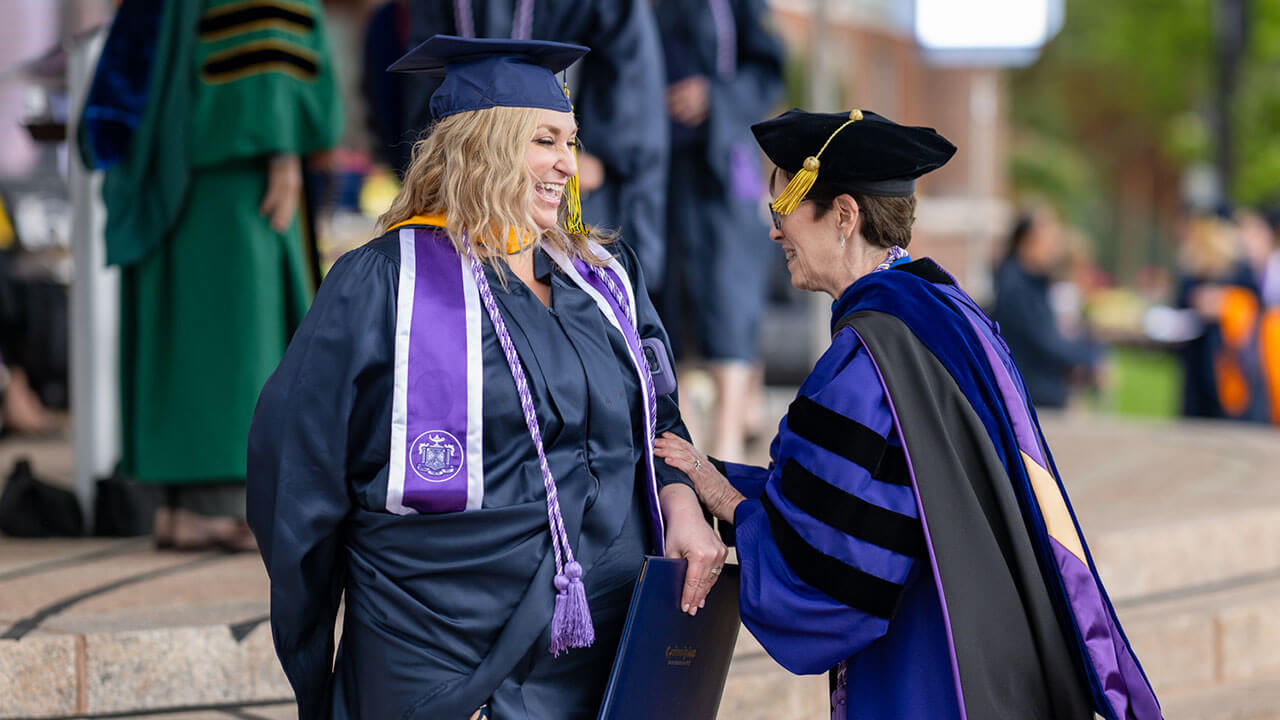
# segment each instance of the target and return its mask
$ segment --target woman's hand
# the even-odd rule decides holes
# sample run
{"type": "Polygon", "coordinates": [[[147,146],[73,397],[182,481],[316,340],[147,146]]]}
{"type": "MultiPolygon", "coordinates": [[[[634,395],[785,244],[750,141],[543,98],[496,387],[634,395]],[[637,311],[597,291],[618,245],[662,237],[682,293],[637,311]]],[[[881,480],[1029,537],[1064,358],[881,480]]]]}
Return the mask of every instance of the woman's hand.
{"type": "Polygon", "coordinates": [[[684,472],[692,482],[699,498],[711,514],[725,522],[733,522],[737,506],[745,499],[696,447],[686,440],[669,432],[655,440],[654,449],[655,455],[662,457],[667,464],[684,472]]]}
{"type": "Polygon", "coordinates": [[[666,553],[668,558],[684,558],[688,561],[681,601],[681,610],[694,616],[705,604],[705,599],[711,588],[718,579],[727,554],[727,548],[715,532],[704,519],[697,497],[686,485],[674,484],[663,488],[660,493],[660,503],[666,525],[666,553]]]}

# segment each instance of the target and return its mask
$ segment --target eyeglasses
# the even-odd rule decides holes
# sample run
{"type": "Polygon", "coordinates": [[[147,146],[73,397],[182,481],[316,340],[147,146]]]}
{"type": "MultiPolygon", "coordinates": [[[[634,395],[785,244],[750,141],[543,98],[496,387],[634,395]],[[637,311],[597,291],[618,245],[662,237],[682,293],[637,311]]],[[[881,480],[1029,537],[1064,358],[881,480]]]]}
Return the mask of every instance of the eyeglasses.
{"type": "MultiPolygon", "coordinates": [[[[787,215],[780,213],[774,209],[772,201],[769,206],[772,219],[773,226],[777,231],[782,229],[781,225],[782,221],[787,215]]],[[[807,197],[798,201],[801,203],[807,201],[807,197]]]]}

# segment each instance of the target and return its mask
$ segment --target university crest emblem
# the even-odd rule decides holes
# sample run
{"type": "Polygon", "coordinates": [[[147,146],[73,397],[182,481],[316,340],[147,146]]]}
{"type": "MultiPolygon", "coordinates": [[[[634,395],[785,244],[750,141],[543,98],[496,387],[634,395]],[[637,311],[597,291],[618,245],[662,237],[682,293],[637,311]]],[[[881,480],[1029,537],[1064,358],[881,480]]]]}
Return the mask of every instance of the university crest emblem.
{"type": "Polygon", "coordinates": [[[419,477],[430,482],[444,482],[455,476],[463,464],[464,452],[460,442],[451,434],[440,429],[421,433],[410,446],[410,464],[419,477]]]}

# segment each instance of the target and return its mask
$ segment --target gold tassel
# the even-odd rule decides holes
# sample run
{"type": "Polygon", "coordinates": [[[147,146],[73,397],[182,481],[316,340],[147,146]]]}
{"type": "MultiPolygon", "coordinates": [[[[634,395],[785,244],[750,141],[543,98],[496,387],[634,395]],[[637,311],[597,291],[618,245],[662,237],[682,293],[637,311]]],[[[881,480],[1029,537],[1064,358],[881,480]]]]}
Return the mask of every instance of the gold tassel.
{"type": "MultiPolygon", "coordinates": [[[[566,208],[565,221],[565,229],[569,234],[583,235],[587,234],[587,229],[582,222],[581,213],[581,201],[578,175],[576,173],[566,182],[565,195],[566,208]]],[[[570,98],[570,92],[566,84],[562,84],[566,98],[570,98]]],[[[577,166],[577,149],[575,144],[573,151],[575,169],[577,166]]],[[[573,107],[571,102],[571,112],[573,112],[573,107]]]]}
{"type": "MultiPolygon", "coordinates": [[[[576,174],[567,181],[565,191],[566,210],[565,219],[565,229],[569,234],[584,235],[588,232],[581,219],[581,204],[578,175],[576,174]]],[[[573,152],[576,168],[577,154],[575,146],[573,152]]]]}
{"type": "Polygon", "coordinates": [[[820,167],[820,156],[837,134],[852,123],[862,119],[861,110],[855,109],[848,114],[850,119],[833,132],[816,155],[810,156],[805,159],[802,168],[792,178],[782,193],[771,204],[771,209],[781,215],[789,215],[796,210],[816,181],[820,167]]]}

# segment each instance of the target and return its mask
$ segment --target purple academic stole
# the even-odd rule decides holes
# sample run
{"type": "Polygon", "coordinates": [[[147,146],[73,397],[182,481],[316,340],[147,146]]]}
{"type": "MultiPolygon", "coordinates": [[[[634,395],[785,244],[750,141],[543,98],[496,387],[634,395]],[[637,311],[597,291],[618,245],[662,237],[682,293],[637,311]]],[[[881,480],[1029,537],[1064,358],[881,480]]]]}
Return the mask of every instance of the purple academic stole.
{"type": "Polygon", "coordinates": [[[603,316],[624,338],[628,346],[633,368],[638,376],[646,425],[645,461],[650,528],[657,555],[665,555],[665,536],[664,525],[659,506],[653,450],[653,441],[656,431],[657,396],[639,338],[635,301],[631,293],[632,286],[628,273],[606,249],[593,243],[590,250],[607,265],[601,266],[591,265],[579,259],[570,259],[562,253],[544,245],[545,251],[568,277],[595,301],[603,316]]]}
{"type": "Polygon", "coordinates": [[[400,268],[395,337],[394,385],[386,510],[398,514],[451,512],[481,508],[484,493],[482,448],[483,428],[483,366],[481,352],[481,315],[483,311],[467,258],[459,257],[445,232],[418,228],[399,229],[400,268]]]}
{"type": "MultiPolygon", "coordinates": [[[[481,508],[483,497],[483,358],[481,354],[481,316],[485,312],[468,258],[459,256],[443,230],[405,227],[398,230],[401,255],[395,338],[395,361],[387,510],[396,514],[453,512],[481,508]]],[[[593,298],[607,321],[627,339],[633,367],[639,376],[649,441],[645,449],[650,518],[658,553],[662,554],[663,525],[658,503],[652,446],[656,415],[656,400],[635,325],[635,304],[627,271],[602,248],[593,244],[592,251],[609,260],[608,267],[597,267],[568,258],[550,248],[543,248],[576,285],[593,298]]]]}

